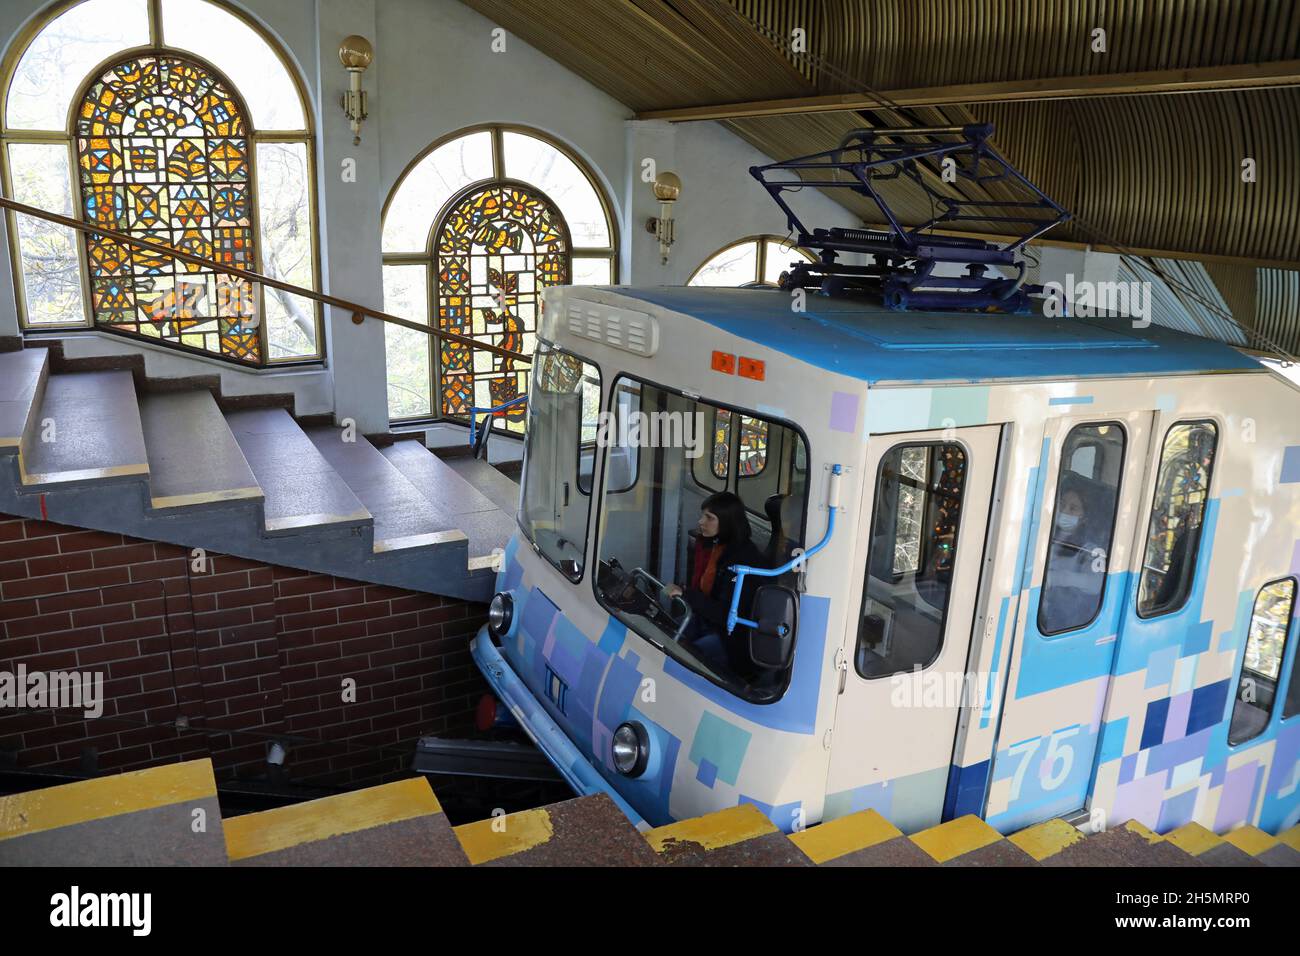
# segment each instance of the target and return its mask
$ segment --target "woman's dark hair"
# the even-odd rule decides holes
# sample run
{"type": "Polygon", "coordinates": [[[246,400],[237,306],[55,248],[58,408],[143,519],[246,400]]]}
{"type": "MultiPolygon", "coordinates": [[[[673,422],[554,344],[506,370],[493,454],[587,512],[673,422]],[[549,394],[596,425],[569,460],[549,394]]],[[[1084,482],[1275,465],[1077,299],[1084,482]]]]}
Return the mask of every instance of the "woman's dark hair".
{"type": "Polygon", "coordinates": [[[701,504],[701,510],[710,512],[717,517],[719,525],[717,539],[725,545],[731,545],[750,540],[751,530],[744,505],[739,497],[732,493],[723,491],[710,496],[701,504]]]}

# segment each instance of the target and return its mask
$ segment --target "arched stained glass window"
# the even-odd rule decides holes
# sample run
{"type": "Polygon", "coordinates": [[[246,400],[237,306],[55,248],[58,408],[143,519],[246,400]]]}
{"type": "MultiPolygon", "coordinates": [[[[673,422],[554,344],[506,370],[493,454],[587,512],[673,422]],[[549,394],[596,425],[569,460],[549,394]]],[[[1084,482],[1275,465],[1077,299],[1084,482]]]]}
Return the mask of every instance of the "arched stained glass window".
{"type": "Polygon", "coordinates": [[[732,243],[712,255],[693,272],[686,284],[693,286],[734,287],[759,285],[776,287],[781,276],[798,257],[814,262],[816,257],[803,248],[790,245],[787,239],[773,235],[748,237],[732,243]]]}
{"type": "MultiPolygon", "coordinates": [[[[249,186],[249,147],[243,109],[222,82],[199,65],[174,56],[136,57],[111,67],[90,87],[79,108],[75,127],[83,208],[87,222],[244,270],[255,261],[249,186]]],[[[245,360],[260,361],[259,317],[248,281],[93,234],[87,237],[94,322],[119,330],[245,360]]]]}
{"type": "MultiPolygon", "coordinates": [[[[535,331],[542,288],[568,282],[570,266],[568,226],[556,207],[546,198],[520,183],[476,187],[453,202],[442,220],[436,242],[438,328],[513,351],[523,351],[525,331],[535,331]]],[[[441,413],[450,416],[468,415],[470,407],[497,407],[527,393],[527,365],[495,353],[480,353],[461,343],[444,342],[441,348],[441,413]]],[[[521,404],[506,411],[505,420],[521,427],[526,411],[521,404]]]]}
{"type": "MultiPolygon", "coordinates": [[[[616,241],[609,204],[591,172],[561,146],[534,132],[491,126],[465,131],[436,144],[411,165],[389,195],[383,223],[385,310],[411,320],[529,355],[534,351],[543,288],[565,284],[609,284],[615,281],[616,241]]],[[[493,408],[527,393],[529,364],[455,342],[435,347],[430,335],[390,326],[386,330],[390,416],[396,419],[465,418],[470,408],[493,408]]],[[[494,420],[495,427],[522,432],[527,411],[520,405],[494,420]]]]}
{"type": "MultiPolygon", "coordinates": [[[[5,193],[21,202],[243,270],[257,272],[309,289],[318,288],[311,134],[306,98],[285,56],[252,20],[220,0],[84,0],[56,5],[9,60],[1,134],[5,193]]],[[[45,220],[14,214],[11,219],[20,319],[24,329],[93,327],[248,365],[319,359],[323,353],[319,310],[313,300],[99,235],[81,233],[45,220]]]]}

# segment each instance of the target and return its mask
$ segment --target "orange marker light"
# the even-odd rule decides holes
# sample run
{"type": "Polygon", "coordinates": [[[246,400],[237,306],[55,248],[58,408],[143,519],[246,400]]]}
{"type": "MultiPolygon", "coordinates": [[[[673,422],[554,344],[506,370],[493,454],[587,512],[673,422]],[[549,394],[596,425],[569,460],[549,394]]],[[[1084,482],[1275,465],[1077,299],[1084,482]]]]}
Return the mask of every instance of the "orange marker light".
{"type": "Polygon", "coordinates": [[[765,380],[765,361],[741,356],[739,359],[739,370],[738,374],[742,377],[753,379],[759,381],[765,380]]]}
{"type": "Polygon", "coordinates": [[[736,370],[736,356],[732,354],[719,351],[713,351],[711,366],[713,370],[728,374],[735,374],[736,370]]]}

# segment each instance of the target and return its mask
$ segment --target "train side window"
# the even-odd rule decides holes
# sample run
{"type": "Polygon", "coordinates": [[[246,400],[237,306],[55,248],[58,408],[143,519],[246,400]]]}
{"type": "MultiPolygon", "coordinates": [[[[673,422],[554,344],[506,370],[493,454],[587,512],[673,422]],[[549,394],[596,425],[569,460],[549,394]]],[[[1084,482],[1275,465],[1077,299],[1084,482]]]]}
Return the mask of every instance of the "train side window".
{"type": "Polygon", "coordinates": [[[704,423],[703,452],[691,462],[691,472],[696,484],[711,492],[726,491],[726,466],[728,451],[725,447],[720,453],[718,445],[726,445],[727,428],[725,418],[721,419],[717,416],[731,414],[728,410],[711,407],[700,413],[706,417],[704,423]],[[720,467],[721,475],[717,474],[720,467]]]}
{"type": "Polygon", "coordinates": [[[1038,625],[1041,635],[1054,635],[1082,628],[1094,621],[1103,603],[1118,504],[1118,494],[1124,457],[1125,437],[1123,428],[1118,423],[1082,424],[1071,429],[1064,442],[1038,612],[1038,625]]]}
{"type": "Polygon", "coordinates": [[[1295,578],[1286,578],[1266,585],[1260,590],[1253,608],[1241,674],[1228,735],[1229,744],[1236,745],[1258,736],[1267,726],[1277,694],[1280,669],[1284,656],[1293,613],[1296,585],[1295,578]]]}
{"type": "Polygon", "coordinates": [[[1199,549],[1202,521],[1209,490],[1217,441],[1217,427],[1210,421],[1176,423],[1168,430],[1162,450],[1140,580],[1137,607],[1139,617],[1148,618],[1176,611],[1184,606],[1190,596],[1199,549]]]}
{"type": "Polygon", "coordinates": [[[1295,654],[1293,660],[1283,710],[1283,719],[1292,717],[1300,712],[1300,654],[1295,654]]]}
{"type": "MultiPolygon", "coordinates": [[[[606,464],[608,474],[606,481],[609,493],[616,494],[628,491],[637,483],[640,457],[637,443],[618,440],[621,434],[620,429],[631,429],[632,416],[642,412],[642,396],[639,383],[619,381],[613,392],[613,416],[605,421],[606,433],[598,438],[596,427],[592,429],[591,447],[593,459],[598,445],[609,445],[609,452],[606,464]]],[[[580,490],[590,494],[591,482],[591,466],[584,460],[585,475],[580,476],[580,490]]],[[[593,417],[599,423],[599,382],[594,392],[598,411],[593,417]]],[[[586,426],[584,422],[584,441],[586,437],[586,426]]],[[[587,399],[584,392],[584,411],[587,399]]]]}
{"type": "Polygon", "coordinates": [[[732,455],[733,442],[738,443],[737,474],[739,478],[754,477],[762,473],[766,467],[768,439],[768,422],[743,415],[737,415],[728,409],[715,409],[711,461],[714,478],[728,479],[732,455]],[[736,423],[737,417],[739,421],[738,434],[736,423]]]}
{"type": "Polygon", "coordinates": [[[881,459],[876,489],[855,666],[862,678],[878,678],[930,665],[941,651],[951,587],[967,467],[966,451],[959,444],[899,444],[881,459]]]}

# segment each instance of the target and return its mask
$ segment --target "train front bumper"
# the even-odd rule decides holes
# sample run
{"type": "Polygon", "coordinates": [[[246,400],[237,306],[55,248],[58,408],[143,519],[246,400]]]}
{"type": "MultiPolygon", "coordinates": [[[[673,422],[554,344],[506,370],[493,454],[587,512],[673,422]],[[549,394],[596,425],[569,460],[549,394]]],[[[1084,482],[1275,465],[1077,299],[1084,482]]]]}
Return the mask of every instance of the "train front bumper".
{"type": "Polygon", "coordinates": [[[627,817],[641,830],[650,829],[650,824],[637,813],[577,748],[560,727],[543,708],[494,644],[485,624],[471,642],[471,654],[476,664],[496,695],[506,706],[540,751],[544,754],[574,791],[581,796],[606,793],[627,817]]]}

